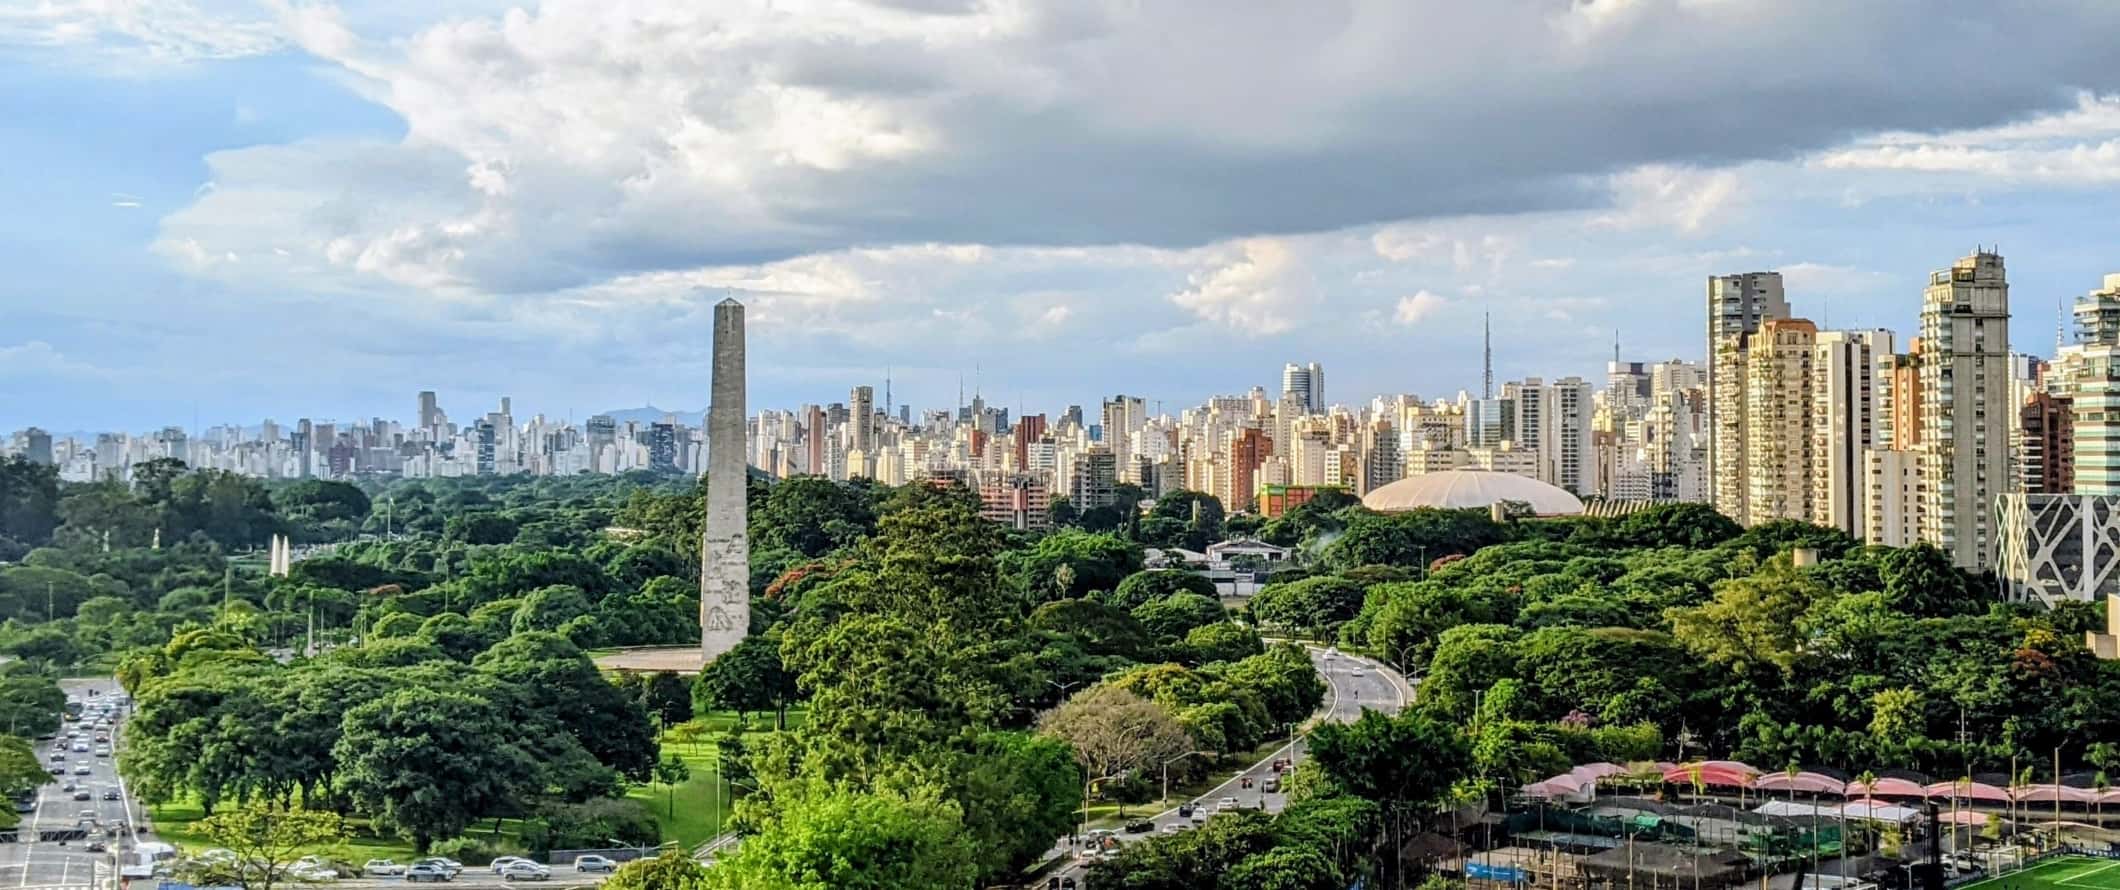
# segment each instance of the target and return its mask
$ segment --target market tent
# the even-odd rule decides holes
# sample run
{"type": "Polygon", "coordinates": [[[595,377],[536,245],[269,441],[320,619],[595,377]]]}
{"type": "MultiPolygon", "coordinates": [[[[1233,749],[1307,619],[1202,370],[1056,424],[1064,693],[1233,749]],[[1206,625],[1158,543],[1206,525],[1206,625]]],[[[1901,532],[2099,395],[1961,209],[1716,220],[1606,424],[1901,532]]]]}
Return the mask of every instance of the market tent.
{"type": "Polygon", "coordinates": [[[2055,802],[2091,804],[2099,799],[2099,793],[2087,789],[2075,788],[2064,785],[2041,784],[2017,787],[2014,797],[2017,802],[2055,802]]]}
{"type": "Polygon", "coordinates": [[[1919,783],[1903,778],[1887,777],[1878,779],[1871,783],[1849,782],[1844,793],[1852,797],[1873,796],[1926,798],[1929,794],[1928,788],[1919,783]]]}
{"type": "Polygon", "coordinates": [[[1940,782],[1929,785],[1925,790],[1929,796],[1947,799],[1953,798],[1994,803],[2009,803],[2013,798],[2007,789],[1986,783],[1961,779],[1953,782],[1940,782]]]}
{"type": "Polygon", "coordinates": [[[1816,816],[1824,816],[1830,818],[1838,818],[1839,807],[1783,800],[1772,800],[1753,809],[1753,812],[1761,815],[1786,818],[1810,818],[1816,816]]]}
{"type": "Polygon", "coordinates": [[[1816,772],[1801,772],[1793,774],[1784,772],[1761,775],[1752,785],[1754,789],[1766,791],[1789,791],[1822,794],[1846,794],[1847,784],[1837,779],[1816,772]]]}
{"type": "Polygon", "coordinates": [[[1840,811],[1849,818],[1902,824],[1915,821],[1921,816],[1920,812],[1911,808],[1893,805],[1872,799],[1864,799],[1850,802],[1841,807],[1840,811]]]}

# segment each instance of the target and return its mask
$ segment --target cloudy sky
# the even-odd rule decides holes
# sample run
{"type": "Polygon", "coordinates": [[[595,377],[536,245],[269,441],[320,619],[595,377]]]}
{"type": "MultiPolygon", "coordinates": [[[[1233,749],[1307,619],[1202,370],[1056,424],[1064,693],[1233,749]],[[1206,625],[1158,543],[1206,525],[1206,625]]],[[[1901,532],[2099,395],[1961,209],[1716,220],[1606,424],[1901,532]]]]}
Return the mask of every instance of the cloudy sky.
{"type": "Polygon", "coordinates": [[[2120,268],[2120,5],[2106,0],[1288,0],[526,0],[522,3],[410,0],[5,0],[0,18],[0,432],[31,424],[62,430],[412,415],[414,391],[432,387],[459,417],[513,394],[517,408],[563,416],[644,404],[695,409],[705,404],[709,305],[729,294],[750,306],[753,406],[832,401],[890,371],[900,402],[943,408],[975,373],[989,400],[1037,412],[1127,391],[1170,407],[1276,380],[1283,361],[1321,361],[1335,402],[1400,391],[1435,397],[1478,386],[1480,314],[1494,314],[1498,376],[1599,374],[1617,330],[1629,359],[1701,356],[1703,278],[1714,273],[1782,269],[1799,312],[1830,326],[1913,328],[1925,274],[1980,244],[2000,244],[2010,266],[2019,350],[2051,350],[2057,306],[2120,268]]]}

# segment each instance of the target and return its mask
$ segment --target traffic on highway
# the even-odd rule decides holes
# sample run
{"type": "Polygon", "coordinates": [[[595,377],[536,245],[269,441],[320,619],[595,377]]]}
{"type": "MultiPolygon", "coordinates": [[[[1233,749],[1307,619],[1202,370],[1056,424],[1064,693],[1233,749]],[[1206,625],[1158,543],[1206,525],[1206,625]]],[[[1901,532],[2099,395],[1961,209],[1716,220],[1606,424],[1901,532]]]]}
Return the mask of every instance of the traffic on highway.
{"type": "MultiPolygon", "coordinates": [[[[1195,799],[1155,815],[1136,820],[1119,829],[1100,829],[1083,836],[1065,838],[1054,853],[1071,858],[1066,865],[1050,874],[1044,883],[1053,888],[1080,887],[1090,863],[1113,856],[1122,844],[1141,838],[1180,833],[1202,825],[1219,813],[1240,809],[1259,809],[1277,814],[1288,803],[1281,779],[1307,751],[1305,740],[1301,736],[1195,799]]],[[[1381,663],[1326,647],[1307,648],[1320,675],[1328,681],[1328,694],[1318,722],[1353,722],[1366,708],[1394,714],[1407,705],[1411,692],[1403,679],[1381,663]]]]}

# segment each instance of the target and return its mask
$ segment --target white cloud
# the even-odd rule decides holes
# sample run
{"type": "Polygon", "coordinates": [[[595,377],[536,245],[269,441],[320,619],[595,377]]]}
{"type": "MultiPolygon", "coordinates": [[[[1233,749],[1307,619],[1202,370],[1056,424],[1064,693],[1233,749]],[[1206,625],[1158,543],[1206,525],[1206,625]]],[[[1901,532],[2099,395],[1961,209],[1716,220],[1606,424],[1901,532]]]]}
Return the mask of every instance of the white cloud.
{"type": "Polygon", "coordinates": [[[1738,172],[1727,170],[1706,170],[1658,164],[1641,167],[1610,177],[1610,186],[1616,199],[1613,212],[1598,216],[1593,224],[1618,229],[1634,229],[1646,227],[1665,227],[1687,235],[1697,235],[1711,227],[1720,216],[1731,211],[1741,198],[1742,186],[1738,172]]]}
{"type": "Polygon", "coordinates": [[[1561,270],[1571,268],[1576,264],[1577,260],[1572,257],[1562,257],[1560,258],[1543,258],[1535,260],[1530,264],[1532,268],[1544,270],[1561,270]]]}
{"type": "Polygon", "coordinates": [[[0,379],[102,378],[108,376],[108,372],[96,366],[71,359],[48,343],[40,340],[32,340],[14,345],[0,345],[0,379]]]}
{"type": "Polygon", "coordinates": [[[1047,309],[1039,315],[1038,323],[1039,327],[1047,330],[1058,327],[1066,322],[1072,314],[1071,308],[1064,305],[1056,305],[1047,309]]]}
{"type": "Polygon", "coordinates": [[[1849,266],[1806,261],[1778,266],[1776,270],[1783,275],[1786,286],[1792,293],[1811,292],[1850,292],[1876,286],[1889,279],[1881,273],[1849,266]]]}
{"type": "Polygon", "coordinates": [[[1444,307],[1447,302],[1444,298],[1426,290],[1422,290],[1412,295],[1398,299],[1392,319],[1401,326],[1416,326],[1444,307]]]}
{"type": "Polygon", "coordinates": [[[1935,133],[1890,132],[1873,135],[1844,148],[1824,152],[1809,162],[1816,169],[1862,172],[1894,172],[1970,176],[2000,181],[2065,186],[2101,186],[2120,181],[2120,95],[2079,94],[2075,108],[1994,126],[1935,133]]]}
{"type": "Polygon", "coordinates": [[[112,70],[150,70],[153,64],[236,58],[273,52],[285,46],[276,21],[265,4],[243,0],[33,0],[0,7],[0,44],[87,50],[112,70]]]}
{"type": "Polygon", "coordinates": [[[1244,240],[1216,253],[1209,266],[1188,276],[1186,288],[1170,296],[1174,303],[1204,319],[1252,336],[1277,334],[1292,330],[1318,299],[1315,282],[1289,243],[1278,239],[1258,238],[1244,240]]]}

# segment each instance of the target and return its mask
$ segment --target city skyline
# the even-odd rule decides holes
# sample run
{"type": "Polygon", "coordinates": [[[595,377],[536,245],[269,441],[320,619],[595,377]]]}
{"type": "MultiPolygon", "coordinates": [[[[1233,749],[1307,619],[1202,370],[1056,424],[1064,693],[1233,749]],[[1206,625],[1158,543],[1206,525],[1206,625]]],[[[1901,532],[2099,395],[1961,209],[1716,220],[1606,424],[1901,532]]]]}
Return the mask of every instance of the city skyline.
{"type": "Polygon", "coordinates": [[[1030,406],[1125,390],[1172,402],[1198,400],[1286,355],[1329,357],[1342,392],[1476,390],[1481,316],[1496,318],[1498,376],[1596,372],[1618,327],[1630,357],[1694,356],[1699,278],[1739,270],[1781,270],[1827,327],[1909,329],[1903,306],[1935,258],[1998,242],[2013,260],[2018,351],[2044,352],[2049,311],[2110,269],[2102,232],[2120,123],[2120,81],[2089,36],[2115,30],[2112,9],[2001,18],[1987,10],[1782,4],[1768,17],[1739,4],[1407,5],[1366,12],[1356,41],[1333,26],[1353,11],[1265,4],[1240,10],[1067,4],[825,4],[801,17],[735,3],[666,10],[651,23],[636,10],[552,0],[503,27],[502,3],[455,6],[447,24],[412,4],[182,4],[148,0],[136,16],[69,2],[0,16],[0,60],[19,80],[0,110],[31,125],[0,135],[0,152],[39,175],[4,177],[0,284],[0,425],[90,429],[314,412],[372,417],[422,387],[481,404],[508,393],[577,417],[622,404],[700,406],[708,359],[698,338],[713,302],[731,295],[752,308],[754,390],[763,403],[794,403],[892,369],[901,402],[946,405],[960,372],[983,367],[990,399],[1030,406]],[[1511,80],[1437,36],[1463,32],[1518,47],[1511,80]],[[1193,32],[1182,78],[1170,78],[1138,35],[1193,32]],[[1728,64],[1721,48],[1738,42],[1785,69],[1765,83],[1728,64]],[[593,32],[631,74],[550,47],[593,32]],[[1929,44],[2000,60],[1970,86],[1929,44]],[[659,35],[730,41],[711,59],[667,50],[659,35]],[[1260,79],[1260,56],[1286,60],[1284,77],[1260,79]],[[497,79],[490,58],[524,75],[497,79]]]}

